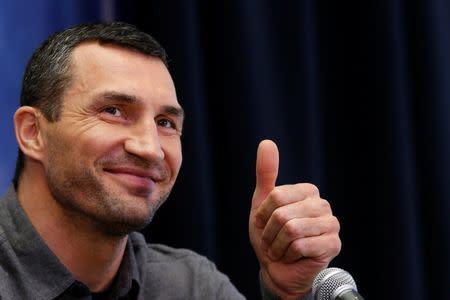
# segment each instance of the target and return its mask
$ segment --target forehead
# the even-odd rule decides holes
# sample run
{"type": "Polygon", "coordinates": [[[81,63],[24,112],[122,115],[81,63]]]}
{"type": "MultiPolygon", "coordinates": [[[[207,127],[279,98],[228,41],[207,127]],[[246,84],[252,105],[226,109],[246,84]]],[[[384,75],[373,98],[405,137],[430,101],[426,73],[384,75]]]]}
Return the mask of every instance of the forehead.
{"type": "Polygon", "coordinates": [[[136,51],[110,44],[105,45],[101,45],[97,42],[89,42],[81,44],[74,48],[71,57],[71,85],[66,91],[65,96],[70,96],[82,94],[85,97],[100,93],[104,91],[112,90],[131,95],[137,98],[144,99],[153,102],[161,101],[167,104],[173,105],[178,104],[174,84],[169,72],[164,64],[159,58],[145,55],[136,51]]]}

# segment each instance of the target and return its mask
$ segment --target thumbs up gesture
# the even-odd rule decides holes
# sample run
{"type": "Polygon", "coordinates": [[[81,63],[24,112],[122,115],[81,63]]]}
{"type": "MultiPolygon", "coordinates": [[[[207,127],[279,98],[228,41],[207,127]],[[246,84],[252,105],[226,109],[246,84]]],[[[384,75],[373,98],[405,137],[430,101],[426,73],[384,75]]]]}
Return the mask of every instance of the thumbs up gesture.
{"type": "Polygon", "coordinates": [[[262,280],[268,289],[274,294],[283,299],[297,299],[310,291],[313,280],[320,271],[328,266],[329,262],[340,252],[341,243],[338,235],[339,229],[339,223],[337,219],[332,213],[329,203],[320,197],[318,189],[313,184],[303,183],[289,185],[275,186],[278,173],[279,158],[276,144],[269,140],[265,140],[260,143],[257,151],[256,172],[256,187],[253,195],[249,223],[249,232],[252,245],[260,263],[262,280]]]}

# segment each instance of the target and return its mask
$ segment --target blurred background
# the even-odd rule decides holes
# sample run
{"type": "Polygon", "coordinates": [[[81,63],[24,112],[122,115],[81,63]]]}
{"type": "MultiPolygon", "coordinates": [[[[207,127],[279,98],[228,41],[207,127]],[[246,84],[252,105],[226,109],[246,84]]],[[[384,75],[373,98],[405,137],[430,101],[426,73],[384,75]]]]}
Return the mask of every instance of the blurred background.
{"type": "Polygon", "coordinates": [[[192,249],[214,261],[248,299],[259,299],[258,264],[248,239],[248,215],[255,182],[254,174],[256,149],[260,140],[268,138],[277,142],[280,152],[280,172],[277,184],[312,182],[320,188],[322,197],[328,200],[341,223],[342,252],[331,264],[351,272],[361,293],[367,299],[438,299],[447,293],[450,263],[450,163],[450,3],[442,0],[419,1],[379,0],[376,4],[364,1],[356,2],[300,0],[283,1],[267,0],[238,0],[216,1],[184,0],[161,1],[67,0],[14,1],[0,0],[0,194],[5,193],[13,174],[17,150],[11,117],[18,106],[22,73],[31,53],[48,35],[77,23],[119,20],[133,23],[157,39],[166,48],[170,62],[170,70],[176,85],[179,99],[187,114],[183,139],[184,163],[176,186],[169,200],[160,210],[151,225],[143,231],[149,241],[192,249]]]}

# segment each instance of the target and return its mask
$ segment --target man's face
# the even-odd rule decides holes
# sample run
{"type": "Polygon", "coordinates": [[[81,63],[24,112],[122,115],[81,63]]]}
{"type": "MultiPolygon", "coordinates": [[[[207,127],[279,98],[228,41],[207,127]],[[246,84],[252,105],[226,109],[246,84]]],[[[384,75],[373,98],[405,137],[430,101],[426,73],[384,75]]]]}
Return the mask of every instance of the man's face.
{"type": "Polygon", "coordinates": [[[63,109],[59,121],[52,123],[45,122],[42,129],[47,149],[44,166],[50,191],[55,199],[73,216],[87,220],[106,233],[117,235],[140,229],[149,223],[158,207],[165,201],[173,186],[182,163],[181,144],[180,140],[183,118],[183,113],[177,99],[173,82],[167,69],[161,60],[126,49],[110,45],[102,46],[94,42],[77,45],[72,54],[72,83],[63,94],[63,109]]]}

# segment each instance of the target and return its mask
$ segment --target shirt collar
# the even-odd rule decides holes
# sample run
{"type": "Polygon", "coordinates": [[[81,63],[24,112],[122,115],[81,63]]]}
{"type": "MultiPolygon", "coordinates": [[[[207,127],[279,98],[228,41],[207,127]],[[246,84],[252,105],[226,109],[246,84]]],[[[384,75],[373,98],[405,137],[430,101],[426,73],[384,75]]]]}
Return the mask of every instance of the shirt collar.
{"type": "Polygon", "coordinates": [[[114,294],[120,297],[124,297],[130,293],[137,295],[139,291],[140,287],[140,280],[136,258],[134,252],[132,239],[129,236],[127,244],[121,264],[116,277],[113,284],[114,294]]]}

